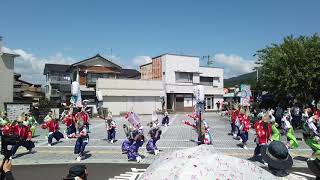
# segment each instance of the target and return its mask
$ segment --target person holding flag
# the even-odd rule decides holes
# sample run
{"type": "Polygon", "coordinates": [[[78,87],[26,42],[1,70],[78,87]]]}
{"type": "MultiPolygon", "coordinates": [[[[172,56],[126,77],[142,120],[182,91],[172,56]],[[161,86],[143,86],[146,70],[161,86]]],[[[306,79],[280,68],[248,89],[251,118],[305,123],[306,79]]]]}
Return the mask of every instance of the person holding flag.
{"type": "Polygon", "coordinates": [[[130,135],[132,139],[133,140],[128,139],[128,140],[123,142],[122,147],[123,152],[127,152],[128,160],[133,160],[138,162],[139,163],[142,159],[138,152],[140,147],[144,144],[145,138],[143,134],[143,126],[141,126],[141,121],[138,115],[132,111],[131,112],[127,112],[125,115],[125,119],[130,123],[130,128],[127,128],[131,131],[130,135]]]}

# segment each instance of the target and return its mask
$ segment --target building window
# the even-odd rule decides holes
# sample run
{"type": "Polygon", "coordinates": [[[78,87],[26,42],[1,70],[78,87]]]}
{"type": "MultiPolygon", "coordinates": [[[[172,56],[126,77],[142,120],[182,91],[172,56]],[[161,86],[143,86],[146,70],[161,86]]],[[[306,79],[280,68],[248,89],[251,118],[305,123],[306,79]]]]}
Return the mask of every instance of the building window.
{"type": "Polygon", "coordinates": [[[175,78],[177,83],[192,83],[193,81],[193,73],[181,72],[176,72],[175,74],[175,78]]]}
{"type": "Polygon", "coordinates": [[[213,77],[204,77],[200,76],[200,84],[202,85],[209,86],[213,86],[213,77]]]}
{"type": "Polygon", "coordinates": [[[114,79],[116,78],[115,74],[109,73],[88,73],[87,76],[87,82],[90,83],[94,83],[96,82],[98,78],[114,79]]]}

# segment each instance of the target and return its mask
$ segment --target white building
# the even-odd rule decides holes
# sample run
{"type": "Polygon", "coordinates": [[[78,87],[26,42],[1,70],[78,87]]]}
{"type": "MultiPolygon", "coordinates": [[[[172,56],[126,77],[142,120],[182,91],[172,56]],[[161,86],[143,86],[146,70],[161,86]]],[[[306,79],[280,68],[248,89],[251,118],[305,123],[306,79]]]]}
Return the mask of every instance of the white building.
{"type": "Polygon", "coordinates": [[[164,93],[162,81],[139,80],[127,79],[113,79],[99,78],[96,82],[96,87],[97,91],[100,91],[103,97],[103,107],[109,109],[114,115],[118,115],[125,112],[132,110],[140,114],[150,114],[156,110],[160,110],[161,108],[160,96],[163,96],[164,93]]]}
{"type": "MultiPolygon", "coordinates": [[[[103,99],[103,107],[108,109],[115,115],[119,115],[125,112],[132,110],[140,114],[151,114],[153,111],[162,109],[162,97],[164,97],[165,103],[165,108],[175,111],[192,111],[195,104],[193,97],[193,90],[195,85],[201,84],[205,86],[205,92],[206,110],[213,110],[217,109],[215,103],[219,101],[223,102],[223,69],[219,68],[204,67],[200,67],[198,57],[169,54],[166,54],[153,58],[152,62],[141,66],[141,79],[130,78],[113,78],[109,75],[105,77],[100,75],[95,77],[93,86],[95,90],[101,92],[103,99]]],[[[87,74],[92,71],[96,72],[97,70],[115,74],[115,77],[121,74],[119,67],[106,65],[104,66],[91,66],[86,68],[86,80],[82,80],[80,75],[79,84],[83,83],[88,85],[90,78],[87,74]]],[[[92,58],[88,61],[93,61],[92,58]]],[[[76,69],[81,69],[81,67],[76,69]]]]}
{"type": "Polygon", "coordinates": [[[216,102],[223,102],[223,68],[205,67],[201,67],[199,61],[199,57],[195,56],[191,56],[170,54],[164,54],[159,56],[152,58],[152,63],[150,63],[140,66],[141,70],[142,78],[149,79],[155,79],[162,80],[165,93],[166,104],[166,108],[175,111],[192,111],[195,103],[193,96],[193,88],[197,85],[205,85],[205,106],[206,110],[217,110],[216,102]],[[151,67],[152,71],[145,72],[144,69],[150,69],[151,67]]]}

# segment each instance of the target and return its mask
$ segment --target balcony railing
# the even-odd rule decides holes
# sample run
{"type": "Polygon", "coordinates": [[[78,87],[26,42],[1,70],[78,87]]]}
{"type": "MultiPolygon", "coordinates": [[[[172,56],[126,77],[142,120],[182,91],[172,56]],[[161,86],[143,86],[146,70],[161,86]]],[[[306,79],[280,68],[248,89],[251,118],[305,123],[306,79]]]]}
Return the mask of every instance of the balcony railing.
{"type": "Polygon", "coordinates": [[[51,76],[50,79],[51,83],[58,83],[61,84],[59,83],[64,84],[71,83],[70,77],[64,76],[51,76]]]}

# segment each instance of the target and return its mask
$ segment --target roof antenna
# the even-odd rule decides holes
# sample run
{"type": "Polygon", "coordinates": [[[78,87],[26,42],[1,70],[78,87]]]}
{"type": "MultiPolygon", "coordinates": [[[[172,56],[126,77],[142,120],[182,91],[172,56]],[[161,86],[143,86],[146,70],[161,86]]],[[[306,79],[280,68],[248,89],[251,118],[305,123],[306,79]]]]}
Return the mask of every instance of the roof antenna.
{"type": "Polygon", "coordinates": [[[213,60],[212,60],[210,55],[206,55],[208,56],[204,56],[202,57],[207,59],[207,65],[209,66],[213,64],[213,60]]]}

